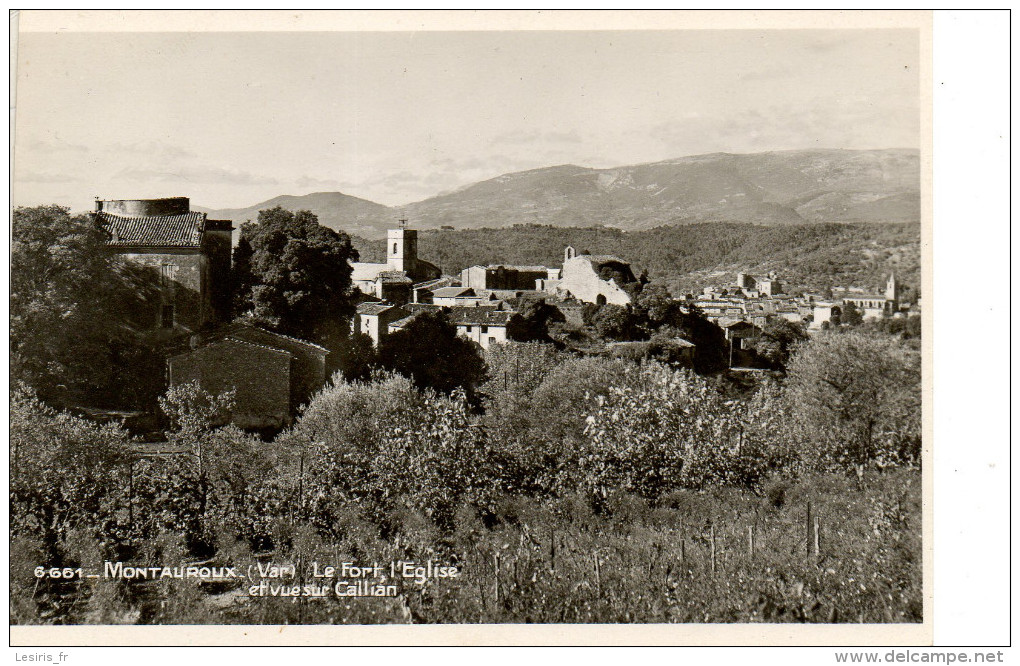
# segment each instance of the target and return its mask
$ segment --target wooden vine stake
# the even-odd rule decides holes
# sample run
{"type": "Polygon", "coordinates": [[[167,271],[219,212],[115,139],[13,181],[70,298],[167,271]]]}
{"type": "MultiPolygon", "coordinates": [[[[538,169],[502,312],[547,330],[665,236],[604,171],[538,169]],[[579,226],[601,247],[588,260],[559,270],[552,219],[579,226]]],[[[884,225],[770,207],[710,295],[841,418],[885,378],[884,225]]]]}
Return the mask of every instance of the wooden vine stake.
{"type": "Polygon", "coordinates": [[[807,557],[811,555],[812,525],[812,518],[811,503],[808,501],[806,512],[805,533],[806,553],[807,557]]]}
{"type": "Polygon", "coordinates": [[[715,574],[717,569],[716,558],[716,543],[714,522],[710,526],[710,543],[711,565],[711,571],[713,575],[715,574]]]}
{"type": "Polygon", "coordinates": [[[497,552],[493,554],[495,574],[494,589],[494,594],[495,602],[497,606],[500,604],[500,554],[497,552]]]}

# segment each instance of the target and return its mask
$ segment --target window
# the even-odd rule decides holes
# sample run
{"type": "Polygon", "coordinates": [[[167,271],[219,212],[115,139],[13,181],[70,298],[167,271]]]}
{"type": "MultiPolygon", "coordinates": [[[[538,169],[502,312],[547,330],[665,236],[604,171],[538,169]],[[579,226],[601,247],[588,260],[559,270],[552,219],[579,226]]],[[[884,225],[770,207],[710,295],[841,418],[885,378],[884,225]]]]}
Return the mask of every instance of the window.
{"type": "Polygon", "coordinates": [[[393,253],[395,256],[398,252],[398,245],[399,244],[395,243],[393,245],[393,253]]]}
{"type": "Polygon", "coordinates": [[[488,342],[490,345],[494,345],[497,342],[495,337],[490,337],[488,338],[488,342]]]}
{"type": "Polygon", "coordinates": [[[161,327],[165,329],[169,329],[174,327],[174,305],[163,305],[161,312],[161,327]]]}
{"type": "Polygon", "coordinates": [[[481,325],[481,333],[486,334],[484,333],[488,333],[488,326],[483,325],[482,327],[481,325]]]}
{"type": "Polygon", "coordinates": [[[466,332],[470,333],[471,331],[472,333],[472,326],[468,325],[470,326],[466,326],[466,332]]]}

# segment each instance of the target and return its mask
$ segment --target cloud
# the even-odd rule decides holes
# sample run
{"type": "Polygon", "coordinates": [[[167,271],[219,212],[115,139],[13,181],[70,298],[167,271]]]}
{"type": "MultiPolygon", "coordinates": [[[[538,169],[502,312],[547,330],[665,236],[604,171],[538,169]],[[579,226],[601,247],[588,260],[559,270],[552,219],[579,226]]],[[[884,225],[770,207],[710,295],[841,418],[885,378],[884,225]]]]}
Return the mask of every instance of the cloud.
{"type": "Polygon", "coordinates": [[[89,148],[83,145],[64,142],[58,139],[44,140],[37,138],[18,143],[17,148],[26,153],[36,154],[42,156],[57,156],[71,154],[82,155],[86,155],[92,152],[89,148]]]}
{"type": "Polygon", "coordinates": [[[535,129],[525,129],[506,132],[496,135],[489,143],[494,146],[504,145],[509,146],[514,146],[526,144],[576,144],[583,143],[584,139],[577,130],[561,131],[552,130],[542,131],[535,129]]]}
{"type": "Polygon", "coordinates": [[[452,171],[456,170],[460,171],[473,169],[484,168],[488,162],[477,157],[470,157],[463,159],[441,158],[432,160],[429,164],[430,169],[439,169],[452,171]]]}
{"type": "Polygon", "coordinates": [[[793,72],[792,68],[775,66],[758,70],[749,70],[737,73],[736,76],[741,82],[772,81],[788,79],[793,72]]]}
{"type": "Polygon", "coordinates": [[[193,159],[199,157],[196,153],[161,141],[151,140],[146,142],[120,143],[114,143],[103,147],[103,152],[112,155],[128,155],[152,158],[177,160],[182,159],[193,159]]]}
{"type": "Polygon", "coordinates": [[[16,174],[15,178],[18,182],[27,183],[45,183],[50,184],[76,182],[82,182],[80,178],[77,178],[67,174],[39,172],[33,171],[16,170],[16,174]]]}
{"type": "Polygon", "coordinates": [[[727,116],[690,118],[657,124],[646,130],[634,129],[629,132],[639,142],[642,134],[658,143],[663,151],[675,157],[714,152],[752,152],[816,147],[843,148],[916,147],[918,140],[917,122],[893,122],[892,119],[910,117],[901,110],[885,105],[870,104],[866,99],[846,97],[838,100],[819,100],[803,107],[773,106],[741,111],[727,116]]]}
{"type": "Polygon", "coordinates": [[[312,187],[324,187],[333,188],[342,187],[344,184],[336,179],[323,179],[307,175],[303,175],[295,180],[295,184],[299,187],[305,188],[312,187]]]}
{"type": "Polygon", "coordinates": [[[242,171],[213,166],[195,165],[185,165],[185,166],[162,169],[125,167],[112,176],[114,180],[121,179],[142,182],[148,181],[165,182],[182,182],[207,184],[250,185],[280,185],[279,180],[242,171]]]}

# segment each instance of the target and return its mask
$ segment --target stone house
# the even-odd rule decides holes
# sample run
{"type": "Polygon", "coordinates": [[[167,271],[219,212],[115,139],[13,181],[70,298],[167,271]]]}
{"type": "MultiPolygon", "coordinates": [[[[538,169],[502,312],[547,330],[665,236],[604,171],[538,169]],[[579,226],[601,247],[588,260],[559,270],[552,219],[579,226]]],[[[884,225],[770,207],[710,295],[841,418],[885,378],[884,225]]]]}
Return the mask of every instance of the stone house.
{"type": "Polygon", "coordinates": [[[484,350],[493,345],[503,343],[509,339],[508,330],[513,318],[517,316],[515,312],[493,308],[482,307],[460,309],[449,313],[450,321],[456,326],[458,335],[478,343],[484,350]]]}
{"type": "Polygon", "coordinates": [[[290,424],[299,407],[307,402],[325,383],[327,349],[318,345],[243,323],[236,323],[190,337],[187,349],[170,355],[167,361],[169,382],[171,386],[197,381],[203,390],[216,394],[229,390],[235,390],[235,406],[232,422],[242,428],[263,429],[279,428],[290,424]]]}
{"type": "Polygon", "coordinates": [[[191,211],[187,196],[145,200],[97,200],[92,220],[109,234],[108,248],[122,263],[124,278],[132,281],[133,297],[122,306],[140,337],[150,341],[166,361],[166,381],[170,386],[195,381],[205,390],[214,394],[233,389],[236,393],[235,424],[248,428],[278,428],[290,422],[299,407],[324,385],[328,350],[321,346],[244,323],[224,323],[230,313],[231,221],[208,220],[206,213],[191,211]]]}
{"type": "Polygon", "coordinates": [[[559,279],[560,269],[550,268],[542,266],[490,265],[486,266],[476,265],[463,270],[461,274],[461,282],[463,286],[473,288],[477,290],[537,290],[539,281],[559,279]]]}
{"type": "Polygon", "coordinates": [[[485,299],[476,293],[473,288],[463,287],[444,287],[437,289],[432,292],[432,304],[444,307],[475,307],[481,305],[485,299]]]}
{"type": "Polygon", "coordinates": [[[809,330],[819,330],[825,322],[832,323],[832,318],[841,316],[841,309],[839,305],[835,303],[826,301],[817,301],[812,304],[812,319],[809,325],[809,330]]]}
{"type": "Polygon", "coordinates": [[[413,303],[420,303],[431,304],[434,292],[439,289],[446,287],[457,287],[461,286],[460,278],[453,276],[443,276],[443,277],[414,284],[413,287],[413,303]]]}
{"type": "Polygon", "coordinates": [[[163,340],[195,332],[207,325],[222,321],[228,316],[230,306],[229,277],[231,266],[231,241],[232,223],[228,220],[210,220],[205,213],[191,211],[187,196],[146,200],[96,200],[93,221],[109,234],[108,249],[125,264],[126,272],[135,283],[136,303],[124,304],[129,318],[140,334],[163,340]]]}
{"type": "Polygon", "coordinates": [[[286,351],[228,337],[207,343],[193,350],[171,356],[168,360],[169,382],[171,386],[197,381],[203,390],[215,395],[230,390],[235,391],[235,405],[231,421],[239,427],[250,429],[273,429],[285,427],[291,420],[291,368],[294,357],[286,351]]]}
{"type": "Polygon", "coordinates": [[[365,302],[357,305],[356,314],[352,321],[352,332],[359,332],[370,337],[377,347],[380,342],[381,338],[389,333],[389,325],[393,322],[406,316],[406,311],[396,304],[386,303],[365,302]]]}

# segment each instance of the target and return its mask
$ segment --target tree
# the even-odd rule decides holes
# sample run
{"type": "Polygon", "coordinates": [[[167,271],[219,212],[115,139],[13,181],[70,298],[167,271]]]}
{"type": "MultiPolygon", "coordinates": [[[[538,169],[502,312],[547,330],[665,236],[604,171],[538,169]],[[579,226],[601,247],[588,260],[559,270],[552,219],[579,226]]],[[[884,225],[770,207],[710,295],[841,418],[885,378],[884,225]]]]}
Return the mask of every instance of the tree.
{"type": "Polygon", "coordinates": [[[376,351],[372,338],[364,333],[355,332],[336,354],[336,366],[346,380],[352,381],[369,379],[373,368],[379,364],[376,351]]]}
{"type": "Polygon", "coordinates": [[[548,331],[548,323],[553,322],[563,322],[565,318],[558,308],[548,304],[544,299],[535,300],[529,299],[521,305],[516,317],[512,317],[508,325],[508,337],[513,340],[523,342],[537,341],[542,342],[549,340],[548,331]]]}
{"type": "Polygon", "coordinates": [[[699,308],[692,304],[688,304],[679,321],[674,326],[678,331],[680,336],[696,345],[694,360],[694,370],[700,374],[706,374],[720,370],[727,365],[728,346],[723,330],[716,324],[708,319],[699,308]]]}
{"type": "Polygon", "coordinates": [[[240,243],[235,251],[236,286],[241,290],[236,299],[240,311],[250,313],[257,321],[279,332],[319,343],[336,350],[349,333],[349,322],[354,310],[350,262],[359,259],[348,235],[319,225],[316,215],[308,211],[291,212],[278,207],[260,211],[257,224],[243,224],[240,243]]]}
{"type": "Polygon", "coordinates": [[[809,339],[802,325],[791,322],[781,317],[770,316],[767,320],[760,337],[756,340],[754,349],[760,358],[767,362],[772,369],[783,370],[795,345],[809,339]]]}
{"type": "Polygon", "coordinates": [[[851,302],[845,302],[840,319],[841,324],[845,326],[855,327],[860,325],[863,321],[863,317],[857,306],[851,302]]]}
{"type": "Polygon", "coordinates": [[[529,414],[532,404],[532,395],[546,377],[565,357],[553,345],[539,342],[509,342],[492,346],[484,353],[488,377],[482,388],[485,410],[485,424],[498,433],[500,440],[505,441],[515,438],[522,439],[528,427],[529,414]]]}
{"type": "Polygon", "coordinates": [[[634,339],[636,324],[634,316],[626,306],[607,304],[600,307],[593,317],[592,322],[597,334],[604,339],[621,341],[634,339]]]}
{"type": "Polygon", "coordinates": [[[238,243],[233,252],[231,276],[232,314],[236,316],[243,314],[251,308],[251,292],[256,283],[256,279],[252,269],[252,259],[254,252],[251,240],[257,233],[257,225],[249,220],[241,225],[238,243]]]}
{"type": "Polygon", "coordinates": [[[130,326],[130,313],[136,296],[133,272],[112,259],[106,248],[107,234],[86,215],[71,216],[66,208],[54,206],[15,209],[12,219],[10,330],[12,375],[31,385],[43,400],[138,406],[155,395],[150,384],[162,375],[153,366],[154,353],[136,340],[130,326]]]}
{"type": "Polygon", "coordinates": [[[532,395],[532,404],[528,417],[528,433],[519,440],[520,467],[527,468],[531,480],[523,485],[538,488],[547,493],[575,492],[581,483],[578,470],[580,452],[585,444],[586,406],[608,395],[611,387],[621,382],[633,364],[624,360],[599,357],[568,357],[549,372],[532,395]]]}
{"type": "Polygon", "coordinates": [[[856,331],[834,332],[821,334],[799,347],[787,366],[787,387],[788,409],[802,445],[801,454],[818,468],[855,468],[860,476],[866,464],[873,461],[882,465],[914,463],[920,459],[921,429],[921,385],[920,354],[903,343],[890,337],[856,331]]]}
{"type": "Polygon", "coordinates": [[[921,318],[918,314],[905,317],[891,317],[868,321],[869,328],[892,335],[897,336],[904,340],[909,340],[918,341],[921,336],[921,318]]]}
{"type": "Polygon", "coordinates": [[[455,327],[443,312],[422,312],[402,329],[383,338],[379,347],[379,362],[381,367],[411,378],[420,389],[430,389],[447,394],[458,388],[463,389],[473,403],[476,398],[476,390],[485,377],[486,369],[477,344],[458,336],[455,327]]]}
{"type": "Polygon", "coordinates": [[[130,460],[129,434],[115,424],[101,426],[63,412],[59,413],[41,403],[29,388],[22,384],[13,387],[10,397],[10,522],[11,536],[30,533],[43,543],[46,566],[63,566],[65,561],[61,554],[68,533],[78,525],[101,536],[105,519],[118,507],[125,480],[122,475],[130,460]]]}
{"type": "Polygon", "coordinates": [[[682,321],[684,313],[680,302],[672,298],[671,294],[662,285],[649,285],[635,298],[634,307],[635,314],[648,335],[664,326],[678,326],[682,321]]]}

